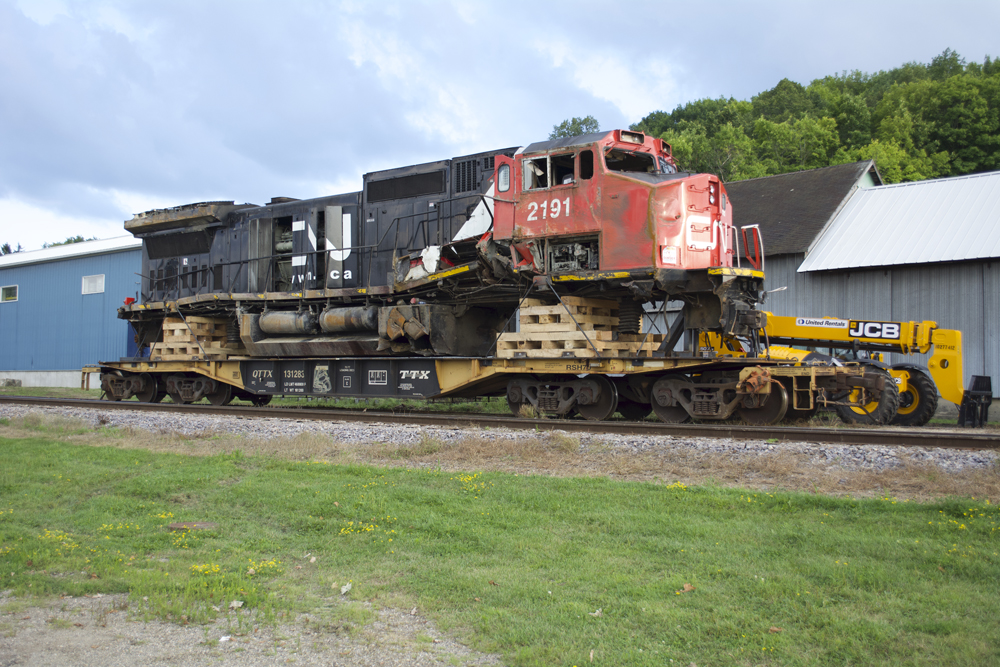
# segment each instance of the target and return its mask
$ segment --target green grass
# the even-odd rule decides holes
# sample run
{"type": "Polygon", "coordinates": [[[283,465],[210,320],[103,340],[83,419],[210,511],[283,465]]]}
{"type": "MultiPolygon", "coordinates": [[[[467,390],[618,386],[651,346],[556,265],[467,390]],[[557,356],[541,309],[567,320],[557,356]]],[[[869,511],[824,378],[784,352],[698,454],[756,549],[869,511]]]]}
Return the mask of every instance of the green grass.
{"type": "MultiPolygon", "coordinates": [[[[593,664],[635,665],[689,665],[1000,664],[1000,511],[982,499],[953,499],[930,504],[842,499],[796,493],[756,493],[724,488],[525,476],[346,466],[230,454],[204,458],[67,444],[74,428],[40,424],[32,437],[0,439],[0,588],[25,596],[129,592],[131,612],[196,623],[227,614],[235,625],[247,621],[226,609],[236,599],[260,621],[275,621],[300,611],[328,610],[330,627],[349,629],[372,619],[362,600],[405,609],[413,606],[480,650],[500,653],[513,665],[574,665],[593,664]],[[167,523],[208,520],[219,525],[212,531],[169,531],[167,523]]],[[[120,435],[108,431],[109,445],[120,435]]]]}
{"type": "Polygon", "coordinates": [[[0,396],[21,396],[78,399],[88,399],[95,400],[100,398],[101,394],[100,388],[86,390],[72,387],[0,387],[0,396]]]}

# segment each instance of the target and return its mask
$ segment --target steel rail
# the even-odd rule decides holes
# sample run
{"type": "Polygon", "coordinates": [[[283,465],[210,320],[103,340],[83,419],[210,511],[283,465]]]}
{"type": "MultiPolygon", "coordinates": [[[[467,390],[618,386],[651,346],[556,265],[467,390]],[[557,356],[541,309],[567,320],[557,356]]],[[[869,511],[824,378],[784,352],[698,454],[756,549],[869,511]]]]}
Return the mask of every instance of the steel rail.
{"type": "Polygon", "coordinates": [[[723,438],[739,440],[769,440],[854,445],[870,445],[965,449],[1000,449],[1000,434],[931,428],[907,429],[892,427],[843,428],[788,426],[747,426],[729,423],[669,424],[654,422],[609,421],[595,422],[581,420],[533,419],[487,414],[444,414],[354,410],[227,406],[221,407],[201,404],[187,405],[80,399],[66,399],[19,396],[0,396],[0,404],[157,412],[184,412],[189,414],[324,421],[366,422],[434,426],[467,426],[544,431],[559,430],[568,432],[625,435],[670,436],[677,438],[723,438]]]}

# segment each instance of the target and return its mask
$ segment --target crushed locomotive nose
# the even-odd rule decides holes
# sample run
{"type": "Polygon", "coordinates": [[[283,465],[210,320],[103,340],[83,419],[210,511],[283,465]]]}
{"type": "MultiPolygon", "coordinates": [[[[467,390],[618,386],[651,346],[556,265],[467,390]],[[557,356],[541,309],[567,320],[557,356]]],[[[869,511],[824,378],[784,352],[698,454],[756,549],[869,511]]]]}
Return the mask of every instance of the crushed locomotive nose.
{"type": "Polygon", "coordinates": [[[739,417],[754,423],[773,423],[798,407],[875,400],[893,384],[848,381],[865,375],[860,368],[828,366],[800,380],[802,366],[758,356],[767,316],[759,307],[764,295],[763,242],[755,226],[737,232],[725,185],[714,175],[683,172],[665,141],[625,129],[535,143],[366,174],[360,191],[301,200],[281,196],[262,206],[217,200],[142,213],[124,224],[144,244],[139,298],[118,311],[134,328],[140,356],[103,363],[102,387],[109,398],[224,403],[239,399],[264,404],[274,395],[433,397],[501,395],[515,411],[529,404],[539,412],[604,420],[615,414],[641,419],[653,412],[666,421],[739,417]],[[707,334],[738,341],[739,353],[703,345],[707,334]]]}

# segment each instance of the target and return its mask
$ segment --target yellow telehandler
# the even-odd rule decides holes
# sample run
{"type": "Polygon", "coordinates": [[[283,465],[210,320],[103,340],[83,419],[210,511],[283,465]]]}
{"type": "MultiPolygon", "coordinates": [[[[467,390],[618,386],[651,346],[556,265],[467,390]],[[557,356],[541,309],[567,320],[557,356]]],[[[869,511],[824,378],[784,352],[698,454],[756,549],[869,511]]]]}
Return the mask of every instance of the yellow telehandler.
{"type": "MultiPolygon", "coordinates": [[[[938,404],[938,395],[958,406],[960,411],[959,424],[965,426],[980,426],[984,423],[992,397],[990,377],[974,376],[969,390],[963,389],[962,335],[960,331],[939,328],[934,321],[898,322],[781,316],[766,313],[766,325],[759,333],[758,342],[763,349],[763,356],[809,364],[837,364],[843,362],[832,354],[834,349],[872,367],[873,372],[887,372],[899,388],[899,407],[875,403],[859,407],[837,406],[837,414],[848,423],[887,423],[910,426],[923,426],[933,417],[938,404]],[[881,360],[884,353],[913,354],[931,354],[927,367],[912,363],[897,363],[890,366],[881,360]],[[832,355],[820,354],[816,349],[828,349],[832,355]],[[895,415],[888,415],[895,408],[895,415]]],[[[790,396],[789,417],[810,417],[818,407],[808,386],[785,387],[790,396]]],[[[713,351],[717,354],[739,356],[745,353],[746,344],[737,339],[723,338],[716,334],[702,333],[700,343],[703,351],[713,351]]]]}

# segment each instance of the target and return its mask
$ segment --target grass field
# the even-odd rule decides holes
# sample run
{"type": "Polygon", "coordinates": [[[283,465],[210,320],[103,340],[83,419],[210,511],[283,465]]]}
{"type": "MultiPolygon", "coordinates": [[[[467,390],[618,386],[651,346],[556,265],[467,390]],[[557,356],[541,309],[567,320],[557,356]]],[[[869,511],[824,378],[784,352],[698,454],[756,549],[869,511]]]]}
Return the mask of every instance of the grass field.
{"type": "MultiPolygon", "coordinates": [[[[445,630],[516,665],[584,665],[618,665],[687,665],[1000,664],[1000,511],[985,498],[957,498],[922,504],[885,497],[862,500],[801,493],[574,478],[336,464],[319,460],[296,461],[235,451],[209,456],[158,453],[116,446],[134,434],[95,431],[76,422],[28,418],[0,424],[0,586],[21,597],[130,592],[129,613],[190,623],[228,615],[238,632],[250,613],[256,622],[282,622],[305,610],[321,614],[330,630],[349,631],[372,617],[361,601],[404,609],[416,606],[445,630]],[[212,530],[168,530],[171,522],[217,523],[212,530]]],[[[211,438],[191,445],[211,448],[211,438]]]]}

